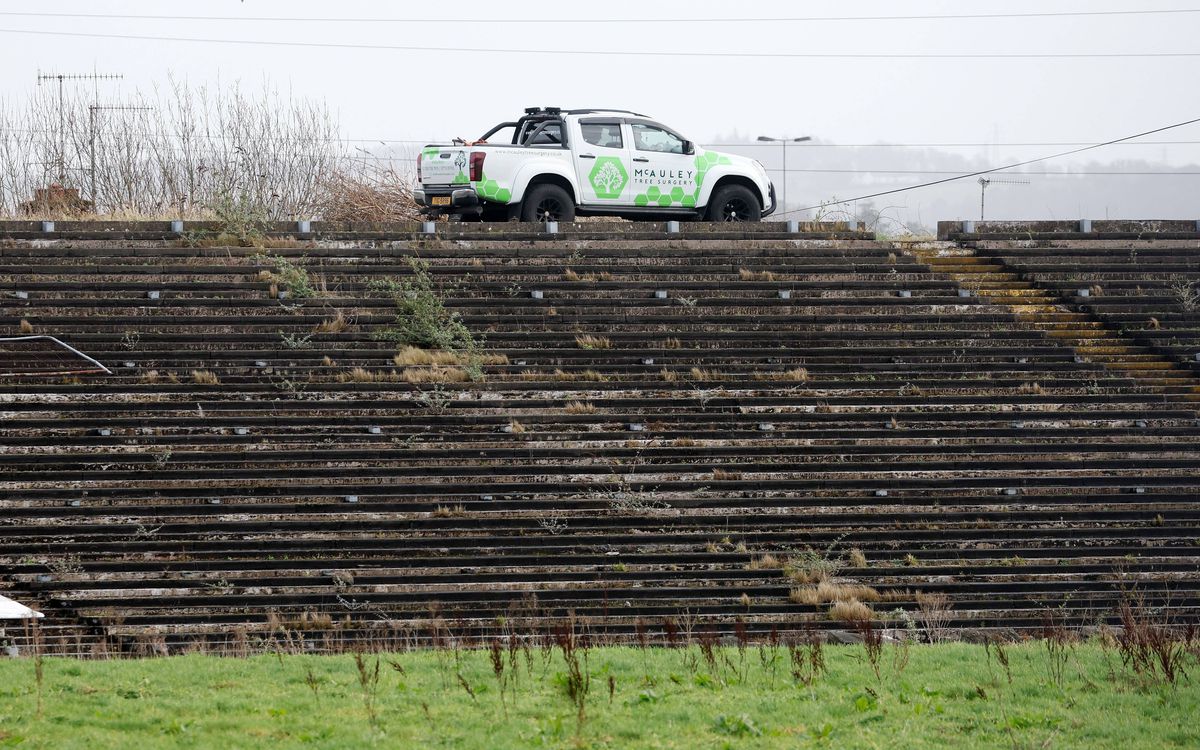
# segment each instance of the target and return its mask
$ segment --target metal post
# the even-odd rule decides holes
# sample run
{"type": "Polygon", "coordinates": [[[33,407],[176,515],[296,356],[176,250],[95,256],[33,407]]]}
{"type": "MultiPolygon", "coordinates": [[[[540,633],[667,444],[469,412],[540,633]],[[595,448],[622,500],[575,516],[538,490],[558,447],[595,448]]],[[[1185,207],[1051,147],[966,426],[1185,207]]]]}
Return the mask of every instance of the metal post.
{"type": "Polygon", "coordinates": [[[92,202],[92,211],[97,213],[98,207],[96,196],[96,161],[95,157],[96,139],[96,106],[94,105],[88,107],[89,115],[89,172],[90,178],[89,197],[92,202]]]}
{"type": "Polygon", "coordinates": [[[62,185],[65,181],[65,117],[63,83],[63,77],[61,74],[57,76],[58,82],[59,114],[59,184],[62,185]]]}
{"type": "Polygon", "coordinates": [[[781,140],[782,152],[782,169],[781,196],[780,203],[784,213],[787,209],[787,201],[786,203],[788,175],[786,163],[787,143],[787,139],[781,140]]]}

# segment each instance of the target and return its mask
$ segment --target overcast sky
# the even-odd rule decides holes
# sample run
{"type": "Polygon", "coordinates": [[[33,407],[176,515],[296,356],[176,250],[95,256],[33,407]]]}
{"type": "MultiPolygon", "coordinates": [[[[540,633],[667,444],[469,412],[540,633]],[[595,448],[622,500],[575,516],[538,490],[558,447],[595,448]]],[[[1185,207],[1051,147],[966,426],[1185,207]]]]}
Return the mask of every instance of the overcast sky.
{"type": "MultiPolygon", "coordinates": [[[[163,85],[169,73],[195,82],[223,79],[257,85],[265,78],[300,95],[325,99],[337,113],[347,138],[425,139],[471,136],[531,105],[608,106],[647,112],[702,143],[756,135],[813,136],[823,143],[1000,143],[994,147],[950,148],[948,154],[1002,160],[1033,157],[1063,149],[1009,144],[1101,141],[1200,116],[1200,98],[1194,93],[1200,57],[1049,59],[859,59],[696,57],[650,57],[615,54],[627,52],[786,53],[792,54],[1115,53],[1200,52],[1200,14],[1000,19],[782,21],[789,17],[1200,9],[1200,1],[1158,0],[1151,5],[1107,0],[977,2],[856,0],[836,4],[766,1],[737,3],[696,0],[676,5],[690,18],[730,18],[731,9],[765,22],[690,23],[650,22],[672,15],[666,4],[622,1],[517,5],[470,0],[442,3],[288,0],[210,0],[202,3],[93,0],[22,2],[0,4],[0,28],[76,33],[371,45],[601,51],[603,55],[319,48],[0,33],[0,96],[21,98],[32,91],[37,70],[67,73],[97,71],[124,74],[123,82],[100,85],[101,97],[117,101],[131,92],[163,85]],[[239,20],[198,21],[9,16],[17,12],[228,16],[239,20]],[[419,18],[538,18],[591,20],[587,23],[410,23],[419,18]],[[250,17],[377,19],[366,23],[253,21],[250,17]],[[601,23],[600,19],[644,19],[638,22],[601,23]]],[[[1088,154],[1088,160],[1142,159],[1177,166],[1200,162],[1200,148],[1193,144],[1121,146],[1088,154]]],[[[1156,141],[1200,141],[1200,125],[1149,138],[1156,141]]],[[[789,167],[801,166],[805,155],[794,149],[789,167]]]]}

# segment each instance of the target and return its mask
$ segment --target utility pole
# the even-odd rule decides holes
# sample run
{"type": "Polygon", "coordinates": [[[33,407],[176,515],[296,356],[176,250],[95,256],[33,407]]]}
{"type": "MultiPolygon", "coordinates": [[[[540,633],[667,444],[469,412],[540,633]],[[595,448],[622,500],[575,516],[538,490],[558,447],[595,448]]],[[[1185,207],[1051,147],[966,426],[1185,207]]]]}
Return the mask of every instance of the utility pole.
{"type": "Polygon", "coordinates": [[[788,177],[786,163],[787,145],[790,143],[797,143],[811,141],[811,136],[807,136],[796,138],[779,138],[764,136],[758,136],[757,140],[761,142],[780,142],[782,151],[782,169],[781,192],[779,204],[783,211],[787,211],[787,205],[786,198],[788,177]]]}
{"type": "Polygon", "coordinates": [[[1031,184],[1027,180],[1011,180],[980,177],[978,181],[981,187],[980,222],[984,221],[986,188],[991,184],[1031,184]]]}
{"type": "Polygon", "coordinates": [[[58,136],[58,181],[60,185],[65,182],[65,114],[64,81],[85,81],[116,80],[124,78],[122,74],[98,74],[94,72],[90,74],[44,74],[39,71],[36,76],[39,87],[45,81],[57,81],[58,91],[58,113],[59,117],[58,136]]]}
{"type": "Polygon", "coordinates": [[[92,203],[93,212],[97,209],[96,168],[97,113],[101,111],[148,111],[154,109],[150,106],[136,105],[106,105],[93,104],[88,106],[89,116],[89,165],[90,187],[89,198],[92,203]]]}

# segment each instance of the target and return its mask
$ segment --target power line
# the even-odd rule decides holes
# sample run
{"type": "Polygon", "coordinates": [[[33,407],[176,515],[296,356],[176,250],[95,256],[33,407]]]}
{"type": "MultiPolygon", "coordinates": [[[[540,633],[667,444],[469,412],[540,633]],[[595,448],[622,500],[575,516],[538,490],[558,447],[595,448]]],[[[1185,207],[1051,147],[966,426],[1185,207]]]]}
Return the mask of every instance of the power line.
{"type": "MultiPolygon", "coordinates": [[[[1023,171],[1010,173],[1014,175],[1054,176],[1113,176],[1117,175],[1134,176],[1172,175],[1187,176],[1200,176],[1200,171],[1023,171]]],[[[795,168],[786,170],[790,173],[839,174],[890,174],[905,175],[912,174],[941,175],[945,174],[958,175],[959,171],[937,170],[906,170],[884,169],[818,169],[795,168]]],[[[777,172],[782,170],[769,167],[767,171],[777,172]]]]}
{"type": "MultiPolygon", "coordinates": [[[[968,143],[962,142],[948,143],[828,143],[810,142],[803,146],[805,150],[815,148],[970,148],[993,147],[1054,147],[1091,145],[1095,141],[1079,141],[1077,142],[1018,142],[968,143]]],[[[1140,141],[1114,145],[1137,146],[1180,145],[1198,145],[1200,141],[1194,140],[1182,140],[1178,141],[1140,141]]],[[[778,147],[777,144],[749,142],[740,143],[734,142],[712,143],[701,144],[706,146],[721,147],[778,147]]]]}
{"type": "MultiPolygon", "coordinates": [[[[936,143],[830,143],[808,142],[803,149],[824,148],[971,148],[994,147],[1067,147],[1090,145],[1095,141],[1058,142],[1006,142],[980,143],[958,142],[936,143]]],[[[438,138],[414,139],[379,138],[302,138],[308,142],[382,144],[404,144],[425,145],[436,142],[438,138]]],[[[175,139],[192,138],[204,140],[231,140],[237,137],[226,134],[190,134],[186,135],[175,133],[129,133],[147,139],[175,139]]],[[[1113,145],[1139,146],[1200,145],[1200,140],[1166,140],[1131,142],[1113,145]]],[[[779,147],[774,144],[749,142],[704,142],[699,145],[707,147],[742,148],[753,147],[779,147]]],[[[0,132],[40,134],[54,132],[40,129],[0,127],[0,132]]]]}
{"type": "Polygon", "coordinates": [[[954,14],[851,16],[819,16],[732,18],[592,18],[585,19],[551,18],[405,18],[374,17],[370,18],[318,17],[166,15],[4,11],[0,16],[129,20],[180,21],[289,22],[338,23],[469,24],[634,24],[659,23],[679,24],[813,22],[977,20],[1044,18],[1109,17],[1176,15],[1198,13],[1200,9],[1151,9],[1147,10],[954,14]]]}
{"type": "MultiPolygon", "coordinates": [[[[1104,142],[1046,156],[950,177],[910,186],[882,191],[837,202],[835,203],[848,203],[930,187],[955,181],[984,175],[1063,157],[1091,150],[1198,123],[1200,118],[1189,120],[1104,142]]],[[[780,212],[779,215],[783,215],[822,208],[821,204],[780,212]]]]}
{"type": "Polygon", "coordinates": [[[634,51],[568,49],[529,49],[400,45],[353,43],[230,39],[124,34],[13,29],[0,29],[0,33],[58,37],[225,44],[234,45],[323,49],[345,49],[410,52],[506,54],[577,56],[735,59],[824,59],[901,60],[1042,59],[1125,59],[1136,58],[1159,59],[1200,58],[1200,52],[1064,53],[813,53],[634,51]]]}

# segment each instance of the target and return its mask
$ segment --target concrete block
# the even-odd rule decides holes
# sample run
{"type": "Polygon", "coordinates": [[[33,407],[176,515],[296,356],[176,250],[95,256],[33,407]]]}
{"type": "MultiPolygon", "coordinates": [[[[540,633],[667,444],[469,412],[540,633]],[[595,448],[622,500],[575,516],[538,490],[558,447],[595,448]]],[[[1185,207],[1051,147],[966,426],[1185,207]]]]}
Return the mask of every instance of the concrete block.
{"type": "Polygon", "coordinates": [[[55,221],[41,221],[41,231],[45,233],[51,233],[55,231],[55,221]]]}
{"type": "Polygon", "coordinates": [[[909,290],[899,290],[898,295],[901,298],[911,298],[913,293],[909,290]]]}
{"type": "Polygon", "coordinates": [[[656,299],[668,299],[668,292],[665,290],[657,290],[653,293],[656,299]]]}
{"type": "Polygon", "coordinates": [[[782,290],[778,290],[778,296],[780,299],[787,300],[791,298],[791,290],[780,289],[782,290]]]}
{"type": "Polygon", "coordinates": [[[530,297],[533,299],[543,299],[544,295],[542,290],[532,290],[530,293],[530,297]]]}
{"type": "Polygon", "coordinates": [[[545,225],[545,232],[548,234],[557,234],[559,230],[558,222],[552,221],[547,221],[545,225]]]}
{"type": "Polygon", "coordinates": [[[301,220],[297,222],[297,230],[299,233],[306,234],[311,232],[311,222],[308,220],[301,220]]]}
{"type": "Polygon", "coordinates": [[[378,426],[369,426],[367,429],[368,434],[378,435],[382,433],[382,428],[378,426]]]}
{"type": "Polygon", "coordinates": [[[1090,297],[1090,289],[1086,288],[1079,288],[1076,293],[1078,297],[1090,297]]]}
{"type": "Polygon", "coordinates": [[[1079,222],[1079,231],[1082,233],[1092,233],[1092,221],[1089,219],[1081,219],[1079,222]]]}
{"type": "Polygon", "coordinates": [[[424,221],[421,225],[421,233],[425,234],[430,235],[436,234],[436,222],[428,221],[424,221]]]}
{"type": "Polygon", "coordinates": [[[795,234],[799,233],[799,224],[798,220],[791,219],[786,222],[786,232],[790,234],[795,234]]]}
{"type": "Polygon", "coordinates": [[[961,298],[969,298],[975,295],[971,290],[965,289],[958,289],[958,296],[961,298]]]}
{"type": "Polygon", "coordinates": [[[974,234],[976,230],[976,226],[974,221],[968,220],[964,220],[961,225],[961,232],[967,234],[974,234]]]}
{"type": "Polygon", "coordinates": [[[184,230],[184,222],[181,220],[171,220],[170,231],[175,234],[182,234],[184,230]]]}
{"type": "Polygon", "coordinates": [[[358,503],[359,499],[357,495],[346,495],[343,499],[344,503],[354,504],[358,503]]]}
{"type": "Polygon", "coordinates": [[[666,232],[669,234],[678,234],[680,230],[680,225],[678,221],[671,220],[666,223],[666,232]]]}
{"type": "Polygon", "coordinates": [[[146,295],[148,299],[152,300],[156,300],[160,299],[160,292],[156,290],[151,290],[153,291],[148,291],[146,295]]]}

